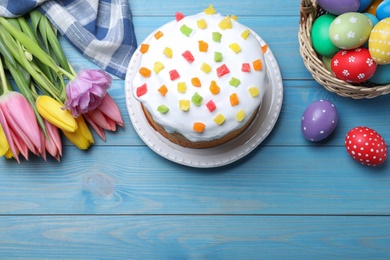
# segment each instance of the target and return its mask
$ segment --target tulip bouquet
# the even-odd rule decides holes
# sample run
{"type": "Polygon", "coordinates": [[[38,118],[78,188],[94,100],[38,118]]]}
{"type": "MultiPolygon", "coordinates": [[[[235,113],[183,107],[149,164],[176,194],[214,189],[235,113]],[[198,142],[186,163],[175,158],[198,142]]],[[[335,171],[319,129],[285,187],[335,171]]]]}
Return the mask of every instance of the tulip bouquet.
{"type": "Polygon", "coordinates": [[[105,141],[105,131],[116,131],[116,126],[124,126],[123,120],[117,105],[107,91],[112,82],[111,76],[102,70],[84,69],[76,73],[67,59],[57,37],[56,32],[46,17],[36,10],[32,10],[27,17],[9,18],[0,17],[0,155],[9,158],[15,158],[20,164],[20,155],[28,160],[30,152],[46,159],[48,153],[59,161],[62,155],[61,132],[72,143],[80,149],[87,150],[95,141],[90,131],[89,126],[105,141]],[[11,76],[15,85],[9,81],[11,76]]]}

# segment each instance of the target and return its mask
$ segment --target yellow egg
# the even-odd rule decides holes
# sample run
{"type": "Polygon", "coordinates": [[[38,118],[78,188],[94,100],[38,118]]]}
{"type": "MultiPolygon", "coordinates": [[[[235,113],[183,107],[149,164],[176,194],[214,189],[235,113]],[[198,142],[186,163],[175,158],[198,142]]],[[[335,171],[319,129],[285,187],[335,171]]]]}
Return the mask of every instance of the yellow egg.
{"type": "Polygon", "coordinates": [[[382,65],[390,63],[390,17],[382,20],[372,29],[371,34],[369,40],[369,50],[370,54],[375,62],[382,65]]]}

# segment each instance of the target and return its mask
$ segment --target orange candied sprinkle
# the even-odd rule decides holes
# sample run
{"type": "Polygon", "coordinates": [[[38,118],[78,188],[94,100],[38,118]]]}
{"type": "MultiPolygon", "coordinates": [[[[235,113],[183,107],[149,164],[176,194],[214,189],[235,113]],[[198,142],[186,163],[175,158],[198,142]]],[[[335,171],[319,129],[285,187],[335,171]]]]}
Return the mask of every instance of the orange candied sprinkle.
{"type": "Polygon", "coordinates": [[[154,36],[157,40],[161,38],[163,35],[164,34],[160,31],[159,31],[155,33],[154,36]]]}
{"type": "Polygon", "coordinates": [[[191,79],[191,82],[193,86],[197,87],[201,87],[201,82],[199,78],[195,77],[191,79]]]}
{"type": "Polygon", "coordinates": [[[165,96],[168,91],[167,87],[164,85],[162,86],[158,89],[159,93],[163,96],[165,96]]]}
{"type": "Polygon", "coordinates": [[[268,44],[265,44],[265,45],[261,47],[263,54],[265,54],[268,49],[268,44]]]}
{"type": "Polygon", "coordinates": [[[141,67],[139,71],[139,72],[142,76],[146,78],[150,76],[151,75],[151,71],[147,68],[143,67],[141,67]]]}
{"type": "Polygon", "coordinates": [[[256,59],[258,60],[253,61],[253,66],[254,70],[258,71],[262,70],[262,61],[260,59],[256,59]]]}
{"type": "Polygon", "coordinates": [[[236,93],[232,93],[234,94],[230,95],[230,100],[231,106],[235,106],[239,104],[239,100],[237,95],[236,93]]]}
{"type": "Polygon", "coordinates": [[[149,44],[141,44],[140,48],[140,52],[143,54],[147,53],[149,48],[149,44]]]}
{"type": "Polygon", "coordinates": [[[216,83],[215,81],[211,81],[210,89],[209,87],[211,93],[215,95],[219,93],[220,92],[220,88],[216,83]]]}
{"type": "Polygon", "coordinates": [[[193,125],[193,130],[196,132],[201,133],[203,132],[205,128],[205,124],[201,122],[195,122],[193,125]]]}
{"type": "Polygon", "coordinates": [[[199,51],[202,52],[207,52],[208,48],[208,43],[203,41],[199,41],[199,51]]]}

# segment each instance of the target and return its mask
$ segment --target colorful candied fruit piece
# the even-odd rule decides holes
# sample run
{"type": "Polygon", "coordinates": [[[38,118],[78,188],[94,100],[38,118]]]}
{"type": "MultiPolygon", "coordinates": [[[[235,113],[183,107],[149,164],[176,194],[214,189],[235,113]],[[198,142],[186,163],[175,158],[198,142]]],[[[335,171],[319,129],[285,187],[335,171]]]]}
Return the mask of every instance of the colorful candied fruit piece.
{"type": "Polygon", "coordinates": [[[162,85],[158,90],[159,93],[163,96],[165,96],[168,91],[168,88],[164,85],[162,85]]]}
{"type": "Polygon", "coordinates": [[[222,125],[225,121],[225,117],[221,114],[219,114],[215,117],[214,117],[213,121],[218,125],[222,125]]]}
{"type": "Polygon", "coordinates": [[[212,69],[211,66],[206,63],[203,63],[201,66],[201,70],[206,73],[210,73],[212,69]]]}
{"type": "Polygon", "coordinates": [[[214,52],[214,61],[217,62],[222,62],[223,58],[223,56],[221,52],[214,52]]]}
{"type": "Polygon", "coordinates": [[[176,21],[180,21],[181,20],[185,17],[183,13],[179,12],[177,12],[176,11],[175,16],[176,21]]]}
{"type": "Polygon", "coordinates": [[[197,77],[195,77],[191,79],[191,82],[193,86],[197,87],[201,87],[201,82],[199,78],[197,77]]]}
{"type": "Polygon", "coordinates": [[[220,88],[217,84],[216,81],[213,80],[213,82],[212,80],[209,88],[210,92],[214,95],[216,95],[220,92],[220,88]]]}
{"type": "Polygon", "coordinates": [[[160,63],[162,62],[157,61],[156,63],[155,61],[154,67],[153,69],[156,74],[158,74],[161,70],[165,68],[164,64],[160,63]]]}
{"type": "Polygon", "coordinates": [[[251,30],[247,29],[241,33],[241,37],[246,40],[249,36],[250,35],[250,31],[251,30]]]}
{"type": "Polygon", "coordinates": [[[225,64],[221,65],[221,66],[217,68],[217,73],[218,77],[221,77],[229,73],[230,73],[230,71],[226,65],[225,64]]]}
{"type": "Polygon", "coordinates": [[[239,100],[237,95],[238,94],[234,93],[232,94],[231,94],[229,98],[231,106],[237,106],[239,104],[239,100]]]}
{"type": "Polygon", "coordinates": [[[195,92],[191,99],[191,100],[196,106],[200,106],[202,104],[203,98],[200,94],[199,96],[199,93],[195,92]]]}
{"type": "Polygon", "coordinates": [[[136,89],[136,93],[137,97],[140,97],[144,95],[148,92],[147,84],[146,83],[136,89]]]}
{"type": "Polygon", "coordinates": [[[250,72],[251,68],[249,63],[243,63],[242,66],[241,70],[244,72],[250,72]]]}
{"type": "Polygon", "coordinates": [[[178,92],[183,93],[185,93],[187,88],[186,83],[184,82],[180,82],[177,84],[177,88],[178,92]]]}
{"type": "Polygon", "coordinates": [[[150,45],[148,44],[141,44],[140,48],[140,52],[143,54],[147,53],[149,49],[150,45]]]}
{"type": "Polygon", "coordinates": [[[187,112],[189,110],[190,106],[190,100],[180,100],[179,102],[179,106],[180,110],[185,111],[183,112],[187,112]]]}
{"type": "Polygon", "coordinates": [[[207,23],[203,18],[197,21],[197,25],[199,29],[206,29],[207,27],[207,23]]]}
{"type": "Polygon", "coordinates": [[[240,80],[234,77],[233,76],[229,82],[230,85],[235,87],[239,87],[237,86],[241,83],[240,80]]]}
{"type": "Polygon", "coordinates": [[[262,52],[264,54],[267,52],[268,48],[268,44],[263,45],[265,46],[261,46],[262,52]]]}
{"type": "Polygon", "coordinates": [[[160,31],[156,32],[154,35],[155,39],[157,39],[157,40],[161,38],[164,34],[160,31]]]}
{"type": "Polygon", "coordinates": [[[173,69],[175,70],[171,70],[169,73],[170,77],[170,79],[173,81],[179,78],[180,76],[178,72],[176,71],[178,70],[173,69]]]}
{"type": "Polygon", "coordinates": [[[218,25],[220,29],[224,30],[229,29],[233,28],[232,27],[232,24],[230,16],[227,16],[221,20],[218,25]]]}
{"type": "Polygon", "coordinates": [[[260,59],[256,59],[258,60],[253,61],[253,67],[255,71],[259,71],[262,70],[262,61],[260,59]]]}
{"type": "Polygon", "coordinates": [[[206,105],[206,106],[210,112],[213,112],[216,108],[216,107],[215,103],[211,100],[207,102],[206,105]]]}
{"type": "Polygon", "coordinates": [[[245,116],[245,114],[244,110],[240,109],[242,110],[239,110],[236,114],[236,120],[240,122],[243,120],[244,120],[245,116]]]}
{"type": "Polygon", "coordinates": [[[157,109],[157,111],[163,114],[165,114],[169,111],[169,107],[163,104],[164,105],[159,105],[157,109]]]}
{"type": "Polygon", "coordinates": [[[202,52],[207,52],[208,48],[208,43],[201,40],[202,41],[198,41],[199,45],[198,48],[199,46],[199,51],[202,52]]]}
{"type": "Polygon", "coordinates": [[[167,47],[166,47],[163,52],[164,55],[169,58],[172,58],[173,54],[173,52],[171,48],[167,47]]]}
{"type": "Polygon", "coordinates": [[[233,43],[229,45],[229,47],[234,53],[238,53],[242,50],[241,49],[240,45],[236,43],[233,43]]]}
{"type": "Polygon", "coordinates": [[[196,132],[200,133],[204,132],[205,126],[205,124],[201,122],[195,122],[193,125],[193,130],[196,132]]]}
{"type": "Polygon", "coordinates": [[[189,27],[187,25],[183,24],[180,29],[180,30],[185,36],[189,37],[193,30],[189,27]]]}
{"type": "Polygon", "coordinates": [[[212,34],[212,38],[214,42],[218,42],[219,43],[221,42],[222,34],[218,32],[213,32],[212,34]]]}
{"type": "Polygon", "coordinates": [[[237,19],[239,18],[235,15],[231,15],[231,19],[235,21],[239,20],[237,19]]]}
{"type": "Polygon", "coordinates": [[[187,52],[186,50],[183,54],[182,52],[182,55],[189,63],[191,63],[195,60],[194,57],[191,52],[187,50],[187,52]]]}
{"type": "Polygon", "coordinates": [[[209,15],[216,14],[216,11],[211,4],[208,6],[209,7],[204,10],[205,14],[209,15]]]}
{"type": "Polygon", "coordinates": [[[251,96],[253,97],[257,97],[260,93],[259,89],[256,87],[250,87],[248,90],[251,96]]]}
{"type": "Polygon", "coordinates": [[[149,77],[150,77],[151,73],[151,70],[147,69],[149,68],[141,67],[139,71],[139,72],[142,76],[146,78],[149,77]]]}

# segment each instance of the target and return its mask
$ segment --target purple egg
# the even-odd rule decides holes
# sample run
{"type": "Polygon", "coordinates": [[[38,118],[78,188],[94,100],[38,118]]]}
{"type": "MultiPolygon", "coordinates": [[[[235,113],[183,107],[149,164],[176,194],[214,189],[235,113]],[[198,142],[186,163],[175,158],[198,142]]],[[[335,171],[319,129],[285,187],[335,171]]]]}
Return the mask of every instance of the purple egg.
{"type": "Polygon", "coordinates": [[[337,110],[335,106],[332,102],[325,100],[321,100],[314,102],[307,107],[303,114],[301,124],[301,129],[304,136],[307,140],[317,142],[315,141],[320,141],[326,138],[333,132],[337,125],[338,121],[338,114],[337,110]]]}
{"type": "Polygon", "coordinates": [[[360,5],[360,0],[317,0],[318,4],[325,10],[332,14],[339,15],[348,12],[355,12],[359,9],[360,5]]]}

